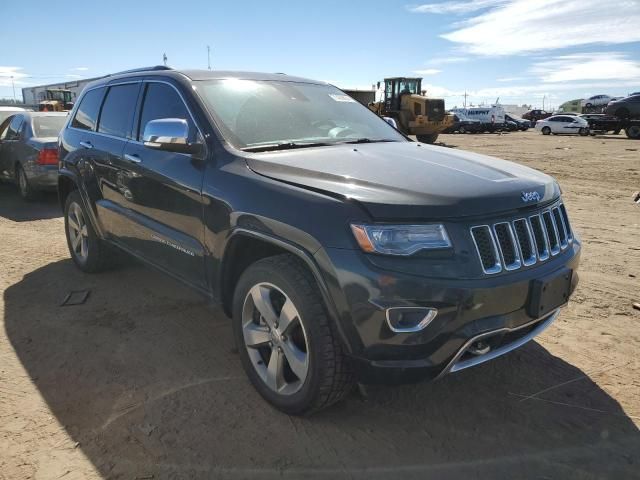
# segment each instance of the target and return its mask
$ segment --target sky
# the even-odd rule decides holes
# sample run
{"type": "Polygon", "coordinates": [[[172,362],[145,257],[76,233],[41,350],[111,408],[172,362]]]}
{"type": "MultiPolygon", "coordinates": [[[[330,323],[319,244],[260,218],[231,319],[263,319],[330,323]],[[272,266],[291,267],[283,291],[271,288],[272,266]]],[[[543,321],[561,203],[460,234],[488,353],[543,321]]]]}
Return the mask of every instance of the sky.
{"type": "Polygon", "coordinates": [[[621,96],[640,90],[640,0],[622,0],[614,2],[599,0],[452,0],[411,3],[399,0],[279,1],[153,0],[92,2],[69,0],[54,5],[49,1],[25,1],[20,3],[0,1],[0,97],[13,98],[12,79],[20,100],[22,87],[97,76],[136,67],[161,64],[165,52],[170,66],[177,68],[207,68],[207,44],[211,47],[212,69],[280,72],[327,81],[343,88],[366,88],[388,76],[420,76],[429,96],[444,97],[448,108],[462,105],[466,91],[468,103],[484,103],[527,104],[548,109],[568,100],[602,94],[621,96]]]}

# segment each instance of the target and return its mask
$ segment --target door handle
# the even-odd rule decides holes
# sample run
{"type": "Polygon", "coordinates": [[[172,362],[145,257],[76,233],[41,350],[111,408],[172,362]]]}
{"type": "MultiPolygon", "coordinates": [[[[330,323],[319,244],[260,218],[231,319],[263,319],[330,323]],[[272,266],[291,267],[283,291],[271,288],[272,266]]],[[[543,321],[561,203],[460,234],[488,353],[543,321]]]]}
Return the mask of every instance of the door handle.
{"type": "Polygon", "coordinates": [[[140,163],[142,160],[138,155],[134,154],[125,154],[124,157],[127,160],[134,163],[140,163]]]}
{"type": "Polygon", "coordinates": [[[83,147],[87,149],[92,149],[93,147],[93,145],[88,141],[81,141],[80,144],[83,147]]]}

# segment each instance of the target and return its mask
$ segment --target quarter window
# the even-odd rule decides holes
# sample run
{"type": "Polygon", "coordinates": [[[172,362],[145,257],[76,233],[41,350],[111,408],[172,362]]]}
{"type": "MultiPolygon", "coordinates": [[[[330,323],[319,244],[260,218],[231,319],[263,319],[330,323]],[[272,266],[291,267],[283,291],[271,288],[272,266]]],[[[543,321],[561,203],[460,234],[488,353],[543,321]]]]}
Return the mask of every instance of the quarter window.
{"type": "Polygon", "coordinates": [[[110,87],[106,96],[99,119],[98,132],[125,138],[129,132],[137,100],[139,85],[138,83],[113,86],[110,87]]]}
{"type": "Polygon", "coordinates": [[[6,140],[15,140],[19,139],[20,134],[20,130],[23,123],[23,117],[20,115],[15,115],[12,119],[7,129],[6,136],[3,138],[6,140]]]}
{"type": "Polygon", "coordinates": [[[166,84],[160,83],[149,83],[147,86],[139,124],[138,140],[142,140],[144,129],[148,122],[153,120],[165,118],[176,118],[186,120],[189,126],[189,142],[195,142],[195,127],[184,103],[174,88],[166,84]]]}
{"type": "Polygon", "coordinates": [[[86,93],[83,97],[71,125],[72,127],[87,130],[94,130],[95,128],[98,113],[103,96],[103,88],[97,88],[86,93]]]}

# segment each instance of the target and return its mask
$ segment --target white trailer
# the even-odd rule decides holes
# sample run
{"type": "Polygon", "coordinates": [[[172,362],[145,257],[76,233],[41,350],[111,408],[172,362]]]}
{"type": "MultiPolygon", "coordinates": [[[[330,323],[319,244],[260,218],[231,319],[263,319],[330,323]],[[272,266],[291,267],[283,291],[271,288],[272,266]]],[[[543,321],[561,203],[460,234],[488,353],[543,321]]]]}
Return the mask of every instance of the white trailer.
{"type": "Polygon", "coordinates": [[[504,126],[506,120],[505,117],[505,109],[500,105],[493,105],[489,106],[482,106],[452,109],[451,112],[453,113],[462,115],[471,119],[475,119],[481,122],[484,129],[490,131],[494,131],[500,129],[504,126]]]}
{"type": "Polygon", "coordinates": [[[87,84],[95,80],[100,77],[94,77],[96,78],[81,79],[44,85],[28,87],[22,89],[23,100],[26,105],[36,105],[40,102],[46,99],[46,90],[51,89],[61,89],[70,90],[72,93],[72,99],[74,102],[87,84]]]}

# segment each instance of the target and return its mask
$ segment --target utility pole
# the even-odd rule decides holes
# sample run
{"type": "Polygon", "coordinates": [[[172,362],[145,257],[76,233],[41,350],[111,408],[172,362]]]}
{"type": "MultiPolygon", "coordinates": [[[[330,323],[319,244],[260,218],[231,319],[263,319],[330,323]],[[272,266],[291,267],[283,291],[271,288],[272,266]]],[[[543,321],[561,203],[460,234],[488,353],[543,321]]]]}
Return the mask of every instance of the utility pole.
{"type": "Polygon", "coordinates": [[[467,106],[467,98],[468,96],[466,91],[465,89],[464,98],[464,107],[466,110],[467,106]]]}
{"type": "Polygon", "coordinates": [[[13,76],[9,77],[11,78],[12,87],[13,91],[13,95],[14,103],[16,103],[16,96],[15,91],[14,78],[13,76]]]}
{"type": "Polygon", "coordinates": [[[168,59],[166,53],[163,53],[163,60],[164,66],[167,66],[167,61],[168,59]]]}
{"type": "Polygon", "coordinates": [[[210,47],[211,46],[207,45],[207,49],[208,63],[208,70],[211,70],[210,55],[210,47]]]}
{"type": "Polygon", "coordinates": [[[543,95],[543,99],[542,110],[545,110],[545,105],[546,95],[543,95]]]}

